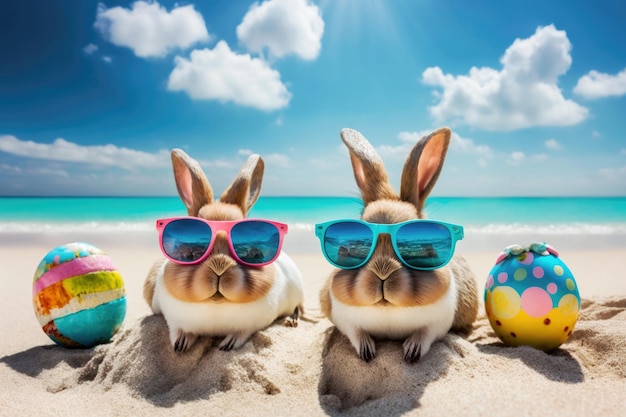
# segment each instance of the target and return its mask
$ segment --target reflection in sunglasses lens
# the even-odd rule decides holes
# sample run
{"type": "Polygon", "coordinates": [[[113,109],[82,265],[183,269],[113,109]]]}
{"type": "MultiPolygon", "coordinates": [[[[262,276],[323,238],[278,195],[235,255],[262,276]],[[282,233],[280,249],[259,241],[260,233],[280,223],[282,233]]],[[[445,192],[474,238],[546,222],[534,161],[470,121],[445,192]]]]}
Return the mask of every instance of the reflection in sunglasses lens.
{"type": "Polygon", "coordinates": [[[273,224],[260,221],[247,221],[234,225],[231,231],[231,239],[236,255],[244,262],[251,264],[261,264],[269,262],[276,257],[280,243],[280,234],[278,229],[273,224]]]}
{"type": "Polygon", "coordinates": [[[397,247],[404,262],[411,266],[418,268],[435,268],[443,264],[449,259],[451,252],[452,240],[450,232],[447,227],[436,223],[421,222],[407,224],[403,226],[398,230],[395,238],[397,247]]]}
{"type": "Polygon", "coordinates": [[[208,248],[211,240],[212,234],[210,227],[203,222],[193,219],[180,219],[171,222],[164,228],[162,242],[163,248],[167,255],[176,260],[182,262],[195,262],[203,256],[208,248]]]}
{"type": "Polygon", "coordinates": [[[340,222],[331,225],[327,228],[324,237],[324,250],[328,258],[337,265],[348,268],[357,266],[363,263],[367,258],[372,247],[373,241],[373,234],[369,227],[363,224],[355,222],[340,222]]]}

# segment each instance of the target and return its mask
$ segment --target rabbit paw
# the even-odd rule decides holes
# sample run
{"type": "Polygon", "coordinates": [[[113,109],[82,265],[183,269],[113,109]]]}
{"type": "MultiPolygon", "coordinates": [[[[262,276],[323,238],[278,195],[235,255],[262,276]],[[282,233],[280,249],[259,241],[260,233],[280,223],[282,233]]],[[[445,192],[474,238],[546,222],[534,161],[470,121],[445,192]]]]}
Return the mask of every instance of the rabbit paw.
{"type": "Polygon", "coordinates": [[[195,342],[197,340],[197,336],[191,333],[187,333],[181,330],[182,329],[178,329],[171,332],[170,335],[171,342],[175,352],[180,353],[187,351],[195,342]]]}
{"type": "Polygon", "coordinates": [[[368,362],[374,358],[376,354],[375,343],[373,339],[366,332],[362,331],[358,331],[353,335],[349,336],[350,341],[356,350],[360,358],[365,361],[368,362]]]}
{"type": "Polygon", "coordinates": [[[405,362],[412,363],[417,361],[429,351],[434,339],[434,338],[430,336],[426,330],[421,329],[409,336],[403,343],[404,356],[405,362]]]}
{"type": "Polygon", "coordinates": [[[283,322],[286,327],[297,327],[298,325],[298,321],[301,314],[301,307],[299,306],[297,307],[296,307],[293,313],[285,318],[283,322]]]}
{"type": "Polygon", "coordinates": [[[222,351],[228,351],[240,348],[244,344],[251,334],[249,333],[229,333],[223,340],[218,347],[222,351]]]}

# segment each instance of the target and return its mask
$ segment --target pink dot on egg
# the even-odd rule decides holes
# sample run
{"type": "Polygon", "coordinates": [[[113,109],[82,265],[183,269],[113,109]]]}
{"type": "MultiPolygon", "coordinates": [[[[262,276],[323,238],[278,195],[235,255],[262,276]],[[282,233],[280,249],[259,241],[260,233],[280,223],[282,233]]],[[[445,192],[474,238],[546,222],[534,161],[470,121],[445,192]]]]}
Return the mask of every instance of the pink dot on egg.
{"type": "Polygon", "coordinates": [[[520,259],[519,262],[526,265],[530,265],[534,260],[534,256],[532,252],[527,252],[523,258],[524,259],[520,259]]]}
{"type": "Polygon", "coordinates": [[[547,289],[548,293],[552,294],[556,294],[557,290],[558,289],[556,284],[554,283],[550,283],[549,285],[548,283],[547,289]]]}
{"type": "Polygon", "coordinates": [[[502,272],[500,273],[499,273],[497,278],[499,283],[504,283],[506,282],[508,278],[508,274],[506,272],[502,272]]]}
{"type": "Polygon", "coordinates": [[[544,289],[537,287],[529,287],[521,294],[521,305],[523,310],[532,317],[538,318],[546,315],[553,309],[551,296],[544,289]]]}
{"type": "Polygon", "coordinates": [[[498,264],[502,262],[508,256],[507,253],[503,252],[502,253],[501,252],[496,260],[496,264],[498,264]]]}
{"type": "Polygon", "coordinates": [[[489,289],[493,286],[494,282],[494,279],[492,274],[490,274],[487,279],[486,284],[486,288],[489,289]]]}
{"type": "Polygon", "coordinates": [[[53,260],[53,263],[57,265],[60,263],[60,255],[56,255],[53,260]]]}
{"type": "Polygon", "coordinates": [[[538,266],[536,267],[534,267],[532,271],[534,277],[537,278],[542,278],[544,275],[544,269],[538,266]]]}

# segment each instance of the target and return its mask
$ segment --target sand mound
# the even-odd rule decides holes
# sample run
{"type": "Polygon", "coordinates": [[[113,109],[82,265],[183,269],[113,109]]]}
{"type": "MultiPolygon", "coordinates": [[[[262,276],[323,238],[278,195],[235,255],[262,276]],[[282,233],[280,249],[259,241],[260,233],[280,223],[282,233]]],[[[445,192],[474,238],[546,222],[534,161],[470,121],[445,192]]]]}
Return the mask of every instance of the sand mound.
{"type": "MultiPolygon", "coordinates": [[[[95,403],[84,407],[93,415],[125,414],[130,410],[137,414],[164,415],[173,408],[188,416],[201,412],[205,415],[393,415],[454,415],[462,411],[468,415],[486,414],[497,410],[498,415],[517,415],[521,409],[530,415],[612,415],[626,404],[623,395],[626,385],[626,296],[599,300],[584,300],[580,318],[571,339],[555,352],[547,353],[528,347],[507,348],[497,339],[485,317],[480,317],[473,332],[467,337],[450,334],[415,364],[404,363],[401,342],[378,342],[376,359],[367,364],[359,359],[347,339],[326,320],[310,317],[297,328],[287,328],[277,323],[252,337],[239,351],[219,352],[219,339],[202,338],[185,354],[176,354],[170,346],[165,322],[161,316],[147,316],[133,323],[126,323],[111,343],[86,350],[71,350],[51,345],[38,347],[2,358],[0,362],[21,374],[31,389],[43,390],[56,400],[54,412],[72,412],[72,402],[86,393],[98,395],[95,403]]],[[[40,404],[41,411],[51,410],[40,404]]]]}

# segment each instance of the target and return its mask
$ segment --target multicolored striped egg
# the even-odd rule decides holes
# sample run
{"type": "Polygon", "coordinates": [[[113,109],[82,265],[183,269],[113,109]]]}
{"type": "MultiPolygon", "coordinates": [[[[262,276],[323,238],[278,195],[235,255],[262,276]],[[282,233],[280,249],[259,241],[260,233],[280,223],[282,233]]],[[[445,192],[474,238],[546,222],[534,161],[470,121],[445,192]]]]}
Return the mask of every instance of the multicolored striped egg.
{"type": "Polygon", "coordinates": [[[537,243],[526,246],[513,245],[508,247],[501,253],[487,278],[484,303],[487,316],[497,336],[508,346],[528,345],[545,351],[555,350],[570,337],[577,321],[580,308],[580,297],[577,284],[572,273],[553,247],[544,243],[537,243]]]}
{"type": "Polygon", "coordinates": [[[112,261],[103,251],[87,243],[76,242],[57,247],[48,253],[41,261],[34,276],[32,293],[35,314],[44,332],[57,344],[67,347],[90,347],[103,343],[107,343],[120,328],[126,313],[126,300],[123,280],[112,261]]]}

